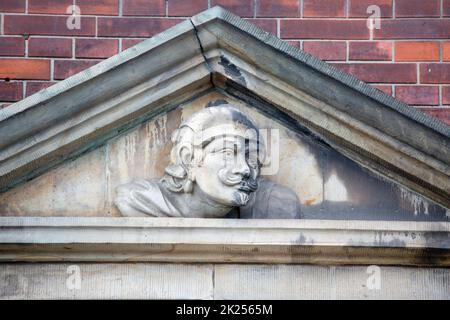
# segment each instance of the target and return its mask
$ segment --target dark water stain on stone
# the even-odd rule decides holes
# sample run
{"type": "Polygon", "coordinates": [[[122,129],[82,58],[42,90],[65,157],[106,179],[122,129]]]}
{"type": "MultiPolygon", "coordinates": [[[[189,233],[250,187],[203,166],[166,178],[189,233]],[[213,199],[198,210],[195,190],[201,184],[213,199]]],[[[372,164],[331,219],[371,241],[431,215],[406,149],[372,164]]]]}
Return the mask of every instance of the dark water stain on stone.
{"type": "Polygon", "coordinates": [[[246,83],[245,79],[241,73],[241,72],[237,66],[231,63],[229,59],[224,56],[222,56],[221,55],[219,64],[223,66],[225,73],[230,76],[236,81],[242,85],[246,87],[246,83]]]}
{"type": "Polygon", "coordinates": [[[229,104],[226,100],[222,99],[219,99],[215,100],[208,102],[206,106],[204,107],[207,108],[223,105],[226,104],[229,104]]]}

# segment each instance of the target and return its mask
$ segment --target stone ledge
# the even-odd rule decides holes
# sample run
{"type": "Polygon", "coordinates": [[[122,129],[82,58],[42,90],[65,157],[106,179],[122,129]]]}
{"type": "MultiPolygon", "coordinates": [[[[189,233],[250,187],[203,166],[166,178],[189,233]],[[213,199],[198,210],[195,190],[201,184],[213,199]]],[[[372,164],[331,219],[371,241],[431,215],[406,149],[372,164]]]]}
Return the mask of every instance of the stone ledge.
{"type": "Polygon", "coordinates": [[[145,218],[140,218],[16,217],[0,217],[0,262],[25,261],[41,262],[60,261],[82,261],[111,262],[140,261],[164,262],[217,263],[296,263],[339,265],[343,264],[362,265],[374,264],[387,265],[432,266],[450,266],[450,223],[438,222],[364,221],[300,220],[233,220],[211,219],[145,218]]]}

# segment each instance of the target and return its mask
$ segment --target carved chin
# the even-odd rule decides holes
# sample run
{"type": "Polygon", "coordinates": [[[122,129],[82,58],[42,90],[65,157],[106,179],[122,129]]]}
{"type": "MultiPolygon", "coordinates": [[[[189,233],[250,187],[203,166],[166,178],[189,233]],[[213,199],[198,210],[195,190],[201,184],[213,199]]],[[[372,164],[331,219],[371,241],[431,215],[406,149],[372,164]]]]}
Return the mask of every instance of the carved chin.
{"type": "Polygon", "coordinates": [[[234,201],[236,206],[243,206],[247,204],[249,200],[249,196],[247,193],[241,192],[236,192],[234,195],[234,201]]]}

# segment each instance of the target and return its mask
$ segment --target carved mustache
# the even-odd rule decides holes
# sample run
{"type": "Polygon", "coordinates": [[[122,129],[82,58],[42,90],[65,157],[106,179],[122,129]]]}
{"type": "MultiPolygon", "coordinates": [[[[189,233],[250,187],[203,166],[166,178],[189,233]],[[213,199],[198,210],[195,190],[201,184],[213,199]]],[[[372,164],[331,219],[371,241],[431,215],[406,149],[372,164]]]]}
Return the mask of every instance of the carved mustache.
{"type": "Polygon", "coordinates": [[[239,190],[244,192],[249,193],[256,191],[258,187],[258,184],[256,180],[252,178],[245,177],[239,174],[235,174],[231,173],[228,169],[224,168],[220,170],[219,171],[218,175],[221,182],[222,182],[226,185],[231,186],[240,185],[238,189],[239,190]]]}

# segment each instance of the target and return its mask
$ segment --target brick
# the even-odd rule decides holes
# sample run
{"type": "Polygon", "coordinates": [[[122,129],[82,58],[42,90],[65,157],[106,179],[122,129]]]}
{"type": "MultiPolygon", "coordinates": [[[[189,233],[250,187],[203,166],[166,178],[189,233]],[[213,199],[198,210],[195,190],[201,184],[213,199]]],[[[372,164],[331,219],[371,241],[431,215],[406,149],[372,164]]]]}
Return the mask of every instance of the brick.
{"type": "Polygon", "coordinates": [[[450,108],[420,108],[418,109],[424,112],[430,116],[438,119],[441,121],[450,125],[450,108]]]}
{"type": "Polygon", "coordinates": [[[381,61],[392,60],[392,43],[387,41],[372,41],[368,42],[350,42],[349,47],[349,60],[377,60],[381,61]]]}
{"type": "Polygon", "coordinates": [[[371,83],[417,83],[417,78],[416,65],[407,63],[400,64],[384,63],[350,63],[346,64],[340,63],[336,63],[335,66],[344,71],[353,75],[363,81],[371,83]]]}
{"type": "Polygon", "coordinates": [[[380,13],[382,18],[388,18],[392,17],[392,0],[349,0],[349,17],[368,17],[372,15],[373,11],[366,12],[370,6],[375,5],[380,8],[380,13]]]}
{"type": "Polygon", "coordinates": [[[72,57],[72,39],[64,38],[39,38],[31,37],[28,43],[28,48],[29,56],[36,57],[72,57]]]}
{"type": "Polygon", "coordinates": [[[318,58],[322,60],[330,60],[339,61],[346,60],[346,43],[342,41],[343,42],[321,41],[305,41],[303,45],[303,50],[318,58]]]}
{"type": "Polygon", "coordinates": [[[98,18],[98,35],[108,37],[150,37],[163,31],[173,26],[182,21],[181,19],[146,18],[98,18]]]}
{"type": "Polygon", "coordinates": [[[25,12],[26,4],[26,0],[1,0],[0,3],[0,12],[6,12],[23,13],[25,12]]]}
{"type": "Polygon", "coordinates": [[[396,98],[408,104],[413,105],[439,105],[439,88],[436,86],[396,86],[395,90],[396,98]]]}
{"type": "Polygon", "coordinates": [[[450,42],[443,42],[442,45],[442,57],[443,61],[450,61],[450,42]]]}
{"type": "Polygon", "coordinates": [[[32,13],[61,14],[67,14],[67,9],[73,5],[73,0],[28,0],[28,13],[32,13]]]}
{"type": "Polygon", "coordinates": [[[303,0],[303,17],[345,17],[345,0],[303,0]]]}
{"type": "Polygon", "coordinates": [[[76,5],[80,7],[81,15],[118,15],[119,9],[119,0],[98,0],[94,1],[90,0],[76,0],[76,5]]]}
{"type": "Polygon", "coordinates": [[[117,39],[77,39],[76,41],[75,54],[76,58],[107,58],[112,56],[118,53],[119,48],[117,39]]]}
{"type": "Polygon", "coordinates": [[[27,97],[39,91],[51,86],[57,82],[40,82],[28,81],[26,84],[26,94],[25,92],[26,97],[27,97]]]}
{"type": "Polygon", "coordinates": [[[253,5],[254,1],[252,0],[212,0],[211,3],[212,6],[219,5],[228,10],[241,17],[253,17],[253,5]]]}
{"type": "Polygon", "coordinates": [[[25,46],[23,37],[0,37],[0,56],[24,56],[24,51],[25,46]]]}
{"type": "Polygon", "coordinates": [[[420,82],[425,84],[442,83],[450,83],[450,64],[430,63],[425,63],[420,65],[420,82]]]}
{"type": "Polygon", "coordinates": [[[192,0],[188,1],[184,0],[169,0],[168,3],[168,16],[180,16],[189,17],[207,9],[208,7],[208,0],[192,0]]]}
{"type": "Polygon", "coordinates": [[[54,80],[62,80],[67,78],[88,68],[100,62],[100,60],[58,60],[54,62],[54,80]]]}
{"type": "Polygon", "coordinates": [[[4,34],[13,34],[44,35],[78,36],[95,36],[95,17],[82,17],[80,24],[80,29],[74,29],[72,30],[68,28],[66,23],[68,17],[60,16],[43,16],[9,15],[4,16],[4,34]]]}
{"type": "Polygon", "coordinates": [[[122,39],[122,50],[125,50],[143,41],[146,41],[143,39],[122,39]]]}
{"type": "Polygon", "coordinates": [[[446,39],[450,38],[450,19],[396,19],[394,20],[382,20],[380,29],[375,29],[374,36],[377,39],[446,39]]]}
{"type": "Polygon", "coordinates": [[[275,1],[271,0],[257,0],[256,15],[258,17],[300,17],[300,9],[299,5],[300,1],[296,0],[279,0],[275,1]]]}
{"type": "Polygon", "coordinates": [[[9,102],[14,102],[18,101],[22,99],[23,91],[22,86],[23,88],[23,86],[22,82],[9,82],[1,81],[0,84],[0,101],[9,102]]]}
{"type": "Polygon", "coordinates": [[[442,89],[442,104],[446,105],[450,105],[450,86],[443,86],[442,89]]]}
{"type": "Polygon", "coordinates": [[[440,57],[440,46],[439,42],[422,42],[424,41],[416,42],[417,41],[412,42],[408,41],[409,42],[395,42],[395,61],[439,61],[440,57]]]}
{"type": "Polygon", "coordinates": [[[440,17],[440,0],[396,0],[395,7],[396,17],[440,17]]]}
{"type": "Polygon", "coordinates": [[[450,16],[450,0],[443,0],[443,16],[447,16],[446,17],[450,16]]]}
{"type": "Polygon", "coordinates": [[[369,31],[366,25],[366,21],[338,20],[328,20],[322,19],[320,20],[281,20],[280,30],[282,38],[287,39],[342,39],[346,40],[357,39],[369,39],[369,31]]]}
{"type": "Polygon", "coordinates": [[[277,35],[277,21],[274,19],[245,19],[247,20],[253,24],[254,24],[264,30],[274,35],[277,35]]]}
{"type": "Polygon", "coordinates": [[[132,15],[137,16],[164,16],[166,7],[165,0],[122,0],[122,7],[123,15],[128,16],[132,15]]]}
{"type": "Polygon", "coordinates": [[[20,79],[25,80],[49,80],[50,76],[50,64],[49,60],[18,59],[0,59],[0,78],[20,79]]]}
{"type": "Polygon", "coordinates": [[[386,85],[371,85],[375,88],[381,91],[382,91],[388,95],[392,96],[392,86],[386,85]]]}

